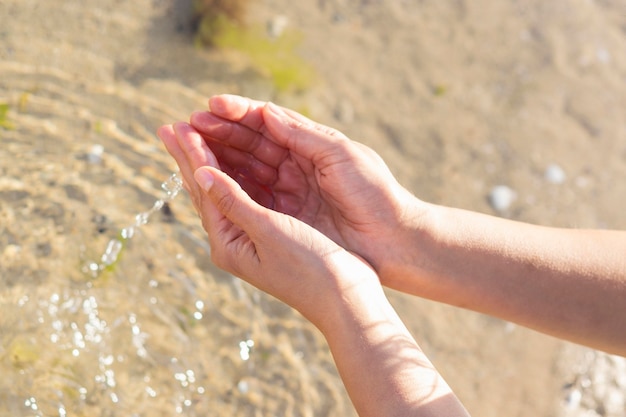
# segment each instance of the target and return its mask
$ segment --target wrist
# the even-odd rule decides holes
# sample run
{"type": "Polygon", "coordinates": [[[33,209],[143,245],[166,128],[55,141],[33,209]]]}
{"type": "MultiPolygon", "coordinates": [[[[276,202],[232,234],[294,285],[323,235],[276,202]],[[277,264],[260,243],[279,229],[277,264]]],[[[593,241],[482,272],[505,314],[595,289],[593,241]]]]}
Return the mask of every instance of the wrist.
{"type": "Polygon", "coordinates": [[[337,331],[341,332],[344,325],[359,323],[364,326],[371,321],[395,314],[386,297],[378,277],[373,269],[366,263],[351,256],[354,262],[344,262],[332,271],[333,277],[333,287],[326,294],[321,304],[317,304],[313,310],[313,314],[305,315],[322,333],[328,339],[337,331]]]}
{"type": "Polygon", "coordinates": [[[437,246],[438,237],[440,233],[441,215],[442,207],[422,201],[411,195],[403,201],[403,209],[396,222],[390,229],[389,237],[379,248],[374,266],[382,284],[387,287],[407,292],[407,286],[410,282],[414,287],[416,279],[424,282],[417,282],[421,285],[428,285],[429,278],[433,269],[433,261],[429,254],[434,253],[433,248],[437,246]]]}
{"type": "Polygon", "coordinates": [[[319,320],[316,325],[331,346],[336,340],[345,338],[348,333],[359,334],[366,334],[373,327],[383,327],[404,328],[403,324],[387,298],[382,287],[376,277],[376,282],[368,281],[350,289],[337,293],[332,303],[332,307],[328,308],[323,320],[319,320]]]}

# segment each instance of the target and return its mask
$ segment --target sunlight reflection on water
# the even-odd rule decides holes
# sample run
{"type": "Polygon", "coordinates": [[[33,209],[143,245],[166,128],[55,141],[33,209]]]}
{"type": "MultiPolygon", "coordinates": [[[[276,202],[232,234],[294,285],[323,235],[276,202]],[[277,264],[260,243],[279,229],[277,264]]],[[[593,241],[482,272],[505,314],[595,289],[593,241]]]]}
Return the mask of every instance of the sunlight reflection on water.
{"type": "MultiPolygon", "coordinates": [[[[209,249],[199,221],[186,196],[172,200],[181,185],[175,176],[163,182],[173,163],[153,135],[145,133],[177,118],[174,111],[129,86],[107,88],[87,82],[77,86],[70,76],[13,63],[0,63],[4,76],[0,82],[0,94],[15,109],[24,91],[30,91],[27,105],[10,114],[16,129],[1,132],[3,145],[0,151],[0,275],[3,281],[0,300],[0,415],[25,416],[101,415],[105,416],[238,415],[326,415],[333,410],[348,416],[351,409],[321,336],[296,313],[211,265],[209,249]],[[96,148],[97,158],[89,156],[96,148]]],[[[186,107],[193,109],[200,97],[186,107]]]]}

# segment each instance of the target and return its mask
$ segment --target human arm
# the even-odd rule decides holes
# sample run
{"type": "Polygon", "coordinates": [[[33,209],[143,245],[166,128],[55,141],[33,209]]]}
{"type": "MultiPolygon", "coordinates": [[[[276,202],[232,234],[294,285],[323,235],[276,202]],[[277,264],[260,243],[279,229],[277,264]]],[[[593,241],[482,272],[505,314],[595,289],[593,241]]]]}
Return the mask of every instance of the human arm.
{"type": "Polygon", "coordinates": [[[219,96],[210,99],[210,112],[195,113],[190,121],[202,134],[219,159],[250,193],[266,206],[301,219],[324,233],[340,245],[362,256],[375,268],[383,284],[402,291],[482,312],[513,321],[546,333],[616,353],[626,354],[626,232],[582,231],[544,228],[475,213],[432,205],[419,200],[399,185],[381,159],[370,149],[350,140],[335,130],[315,123],[294,112],[264,103],[232,96],[219,96]]]}
{"type": "Polygon", "coordinates": [[[342,248],[318,231],[291,216],[268,209],[256,203],[228,176],[219,170],[217,160],[198,134],[188,125],[180,123],[173,126],[164,126],[159,131],[159,135],[179,166],[184,182],[209,238],[212,258],[216,265],[238,276],[292,306],[319,328],[327,341],[347,390],[360,416],[467,416],[465,410],[406,329],[386,298],[376,274],[366,262],[342,248]]]}
{"type": "Polygon", "coordinates": [[[564,229],[539,226],[504,219],[468,211],[431,205],[426,214],[422,210],[419,222],[407,220],[398,230],[398,246],[405,249],[380,267],[379,274],[385,277],[385,285],[399,290],[499,317],[554,336],[617,354],[626,355],[626,231],[564,229]]]}

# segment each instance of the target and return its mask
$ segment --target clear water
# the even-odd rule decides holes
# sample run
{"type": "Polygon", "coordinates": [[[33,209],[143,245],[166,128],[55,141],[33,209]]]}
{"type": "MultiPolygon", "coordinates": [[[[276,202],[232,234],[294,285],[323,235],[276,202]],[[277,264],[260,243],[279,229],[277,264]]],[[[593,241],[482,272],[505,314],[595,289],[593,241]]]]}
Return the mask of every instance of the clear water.
{"type": "MultiPolygon", "coordinates": [[[[9,116],[16,129],[0,131],[0,278],[0,415],[23,416],[121,416],[292,415],[296,416],[347,415],[353,412],[320,334],[292,310],[211,265],[207,238],[176,175],[167,178],[174,164],[152,132],[161,124],[185,118],[159,99],[127,85],[106,88],[87,80],[78,88],[70,74],[1,61],[0,98],[11,106],[9,116]]],[[[198,109],[204,99],[199,94],[178,109],[198,109]]]]}
{"type": "Polygon", "coordinates": [[[119,237],[114,238],[109,241],[104,252],[101,257],[99,262],[93,261],[88,261],[83,267],[83,271],[96,278],[107,269],[115,265],[126,243],[135,236],[137,229],[145,225],[149,222],[151,216],[160,210],[174,199],[182,189],[182,180],[178,173],[174,173],[160,185],[163,191],[163,196],[154,202],[153,206],[149,210],[136,215],[134,224],[127,226],[120,230],[119,237]]]}
{"type": "MultiPolygon", "coordinates": [[[[154,204],[163,198],[161,183],[174,166],[153,133],[160,124],[186,119],[191,111],[206,107],[206,97],[224,90],[267,99],[272,91],[238,61],[193,49],[187,26],[190,1],[0,0],[0,103],[8,105],[7,128],[0,128],[0,416],[354,416],[320,333],[283,305],[211,266],[205,235],[184,193],[158,210],[154,204]]],[[[418,8],[405,1],[411,19],[429,25],[408,25],[415,42],[379,42],[383,39],[411,39],[405,31],[383,26],[399,3],[328,1],[321,18],[336,18],[323,34],[314,15],[300,22],[306,38],[320,40],[320,45],[309,50],[324,65],[330,90],[314,96],[310,110],[323,109],[331,119],[338,93],[345,92],[343,121],[394,160],[394,169],[417,184],[418,190],[456,203],[472,201],[451,196],[461,188],[481,200],[480,186],[498,153],[503,155],[512,178],[533,176],[537,161],[524,166],[499,133],[500,120],[510,124],[512,137],[536,115],[595,131],[587,139],[599,147],[584,163],[591,166],[608,150],[620,156],[621,115],[619,81],[624,79],[620,13],[621,0],[598,2],[487,2],[421,2],[418,8]],[[324,42],[324,36],[338,34],[368,50],[360,55],[358,67],[386,73],[384,92],[362,71],[347,82],[346,72],[327,59],[342,55],[341,44],[324,42]],[[573,78],[582,64],[592,63],[599,50],[604,63],[582,70],[587,89],[572,92],[571,104],[583,104],[582,108],[547,104],[577,82],[560,84],[562,64],[573,78]],[[492,41],[471,28],[504,27],[504,39],[532,41],[520,56],[482,47],[492,41]],[[394,130],[381,129],[379,117],[352,118],[370,109],[363,102],[392,102],[394,130]],[[415,105],[437,145],[412,152],[409,143],[422,135],[413,123],[415,105]],[[434,101],[422,94],[431,82],[445,87],[434,101]],[[476,155],[465,141],[495,141],[476,155]],[[438,60],[410,58],[429,50],[449,65],[437,66],[438,60]],[[449,124],[450,111],[459,113],[458,123],[449,124]],[[609,82],[590,82],[605,73],[609,82]],[[466,173],[443,179],[438,175],[461,172],[466,173]],[[423,162],[426,172],[415,168],[415,161],[423,162]],[[511,20],[511,12],[525,18],[511,20]]],[[[487,415],[510,414],[511,406],[568,411],[562,416],[623,415],[624,361],[586,350],[568,357],[564,366],[573,374],[563,382],[554,370],[555,345],[535,334],[488,318],[393,296],[407,324],[467,403],[487,415]]],[[[579,206],[568,194],[537,190],[524,208],[544,222],[559,222],[566,211],[578,211],[584,224],[623,217],[618,202],[596,212],[583,200],[590,195],[597,202],[617,202],[616,158],[606,158],[599,173],[587,172],[578,185],[587,187],[579,206]],[[552,214],[539,204],[546,201],[556,204],[552,214]]],[[[540,124],[536,140],[548,143],[548,133],[540,124]]],[[[276,7],[259,6],[274,17],[276,7]]]]}

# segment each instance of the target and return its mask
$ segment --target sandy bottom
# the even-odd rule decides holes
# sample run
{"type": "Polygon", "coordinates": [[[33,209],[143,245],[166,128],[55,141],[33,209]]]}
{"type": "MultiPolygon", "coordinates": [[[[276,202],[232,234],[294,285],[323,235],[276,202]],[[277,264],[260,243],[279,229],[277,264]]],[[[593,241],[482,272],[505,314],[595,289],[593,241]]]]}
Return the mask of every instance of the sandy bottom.
{"type": "MultiPolygon", "coordinates": [[[[3,0],[0,4],[0,103],[9,104],[8,129],[0,128],[0,369],[0,415],[31,416],[99,415],[108,416],[234,415],[345,416],[355,415],[320,334],[296,313],[213,267],[197,220],[185,195],[180,195],[130,239],[115,267],[92,280],[82,269],[92,260],[98,260],[111,239],[162,196],[161,185],[175,167],[153,134],[156,128],[204,107],[208,95],[230,92],[271,100],[301,110],[376,149],[403,183],[424,200],[550,226],[625,228],[626,174],[626,13],[622,0],[438,1],[323,0],[304,2],[262,0],[251,9],[250,20],[263,25],[278,18],[303,35],[300,53],[314,66],[318,80],[303,94],[280,94],[238,54],[196,50],[191,43],[188,0],[80,1],[3,0]],[[507,186],[516,196],[508,207],[496,212],[487,198],[497,185],[507,186]]],[[[621,416],[625,414],[626,364],[623,359],[573,346],[499,320],[390,292],[390,297],[416,338],[474,416],[621,416]]]]}

